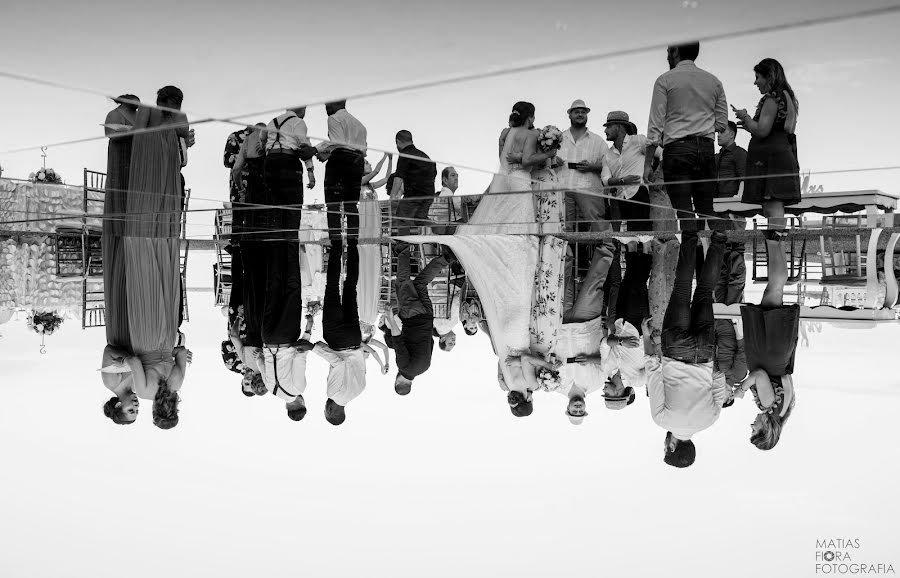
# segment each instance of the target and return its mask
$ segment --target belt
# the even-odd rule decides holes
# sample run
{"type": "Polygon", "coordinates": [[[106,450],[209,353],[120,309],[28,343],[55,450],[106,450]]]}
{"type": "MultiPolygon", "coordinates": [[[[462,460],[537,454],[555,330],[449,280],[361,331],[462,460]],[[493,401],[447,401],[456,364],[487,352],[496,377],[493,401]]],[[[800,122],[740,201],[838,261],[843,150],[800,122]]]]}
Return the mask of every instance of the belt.
{"type": "Polygon", "coordinates": [[[299,156],[299,149],[290,149],[279,147],[274,147],[268,151],[267,150],[267,154],[284,154],[294,156],[299,156]]]}
{"type": "Polygon", "coordinates": [[[690,135],[692,136],[683,137],[675,140],[667,144],[670,144],[668,145],[685,142],[702,141],[708,141],[712,143],[713,139],[709,137],[696,135],[690,135]]]}
{"type": "Polygon", "coordinates": [[[364,155],[361,150],[343,147],[337,147],[331,152],[340,152],[362,156],[364,155]]]}
{"type": "Polygon", "coordinates": [[[346,351],[357,350],[361,348],[361,345],[355,345],[357,346],[352,346],[340,348],[333,349],[333,351],[346,351]]]}

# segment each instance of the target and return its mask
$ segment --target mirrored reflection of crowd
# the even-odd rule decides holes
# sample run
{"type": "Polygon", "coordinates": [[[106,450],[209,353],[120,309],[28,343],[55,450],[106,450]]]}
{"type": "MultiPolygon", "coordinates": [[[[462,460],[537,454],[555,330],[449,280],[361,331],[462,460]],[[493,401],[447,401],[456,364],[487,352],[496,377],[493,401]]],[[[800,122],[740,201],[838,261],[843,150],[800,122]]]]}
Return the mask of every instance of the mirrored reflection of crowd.
{"type": "MultiPolygon", "coordinates": [[[[652,421],[664,430],[664,462],[675,467],[691,466],[696,456],[695,438],[715,425],[723,410],[750,391],[759,410],[750,441],[761,450],[774,448],[794,407],[793,368],[799,328],[799,307],[783,303],[787,282],[784,207],[800,201],[795,130],[799,105],[779,63],[767,58],[753,68],[761,97],[755,116],[732,107],[739,124],[729,120],[724,87],[715,76],[697,66],[699,43],[668,47],[669,70],[655,80],[646,135],[620,109],[605,113],[602,135],[587,128],[592,109],[580,98],[565,110],[570,126],[538,128],[535,105],[521,100],[514,105],[499,138],[499,168],[485,194],[474,200],[459,196],[460,176],[453,166],[439,168],[406,129],[395,132],[398,161],[386,153],[373,168],[366,160],[368,130],[340,101],[327,104],[328,140],[311,146],[303,108],[290,109],[269,121],[233,133],[226,144],[225,165],[231,169],[232,285],[223,361],[240,379],[243,395],[280,397],[291,420],[304,419],[308,352],[328,362],[326,421],[344,424],[348,405],[366,389],[367,361],[374,357],[382,374],[395,369],[394,390],[405,397],[431,368],[435,347],[448,354],[455,348],[459,324],[467,337],[484,332],[496,356],[498,385],[514,417],[531,416],[539,392],[560,394],[565,417],[575,426],[584,422],[598,397],[607,410],[623,411],[648,398],[652,421]],[[760,304],[743,304],[746,275],[742,220],[714,212],[713,198],[738,196],[761,207],[767,219],[768,284],[760,304]],[[304,190],[316,182],[316,161],[324,164],[325,206],[303,208],[304,190]],[[742,304],[740,319],[715,319],[713,303],[742,304]],[[734,142],[739,129],[751,133],[747,151],[734,142]],[[322,340],[312,339],[320,315],[322,340]]],[[[160,427],[176,422],[177,394],[191,353],[178,346],[177,219],[179,215],[178,138],[193,139],[180,115],[131,107],[127,98],[106,125],[158,126],[173,122],[173,128],[145,134],[111,134],[107,214],[156,213],[156,218],[104,224],[109,344],[104,381],[116,394],[105,409],[117,424],[135,420],[139,397],[160,402],[160,427]],[[134,252],[152,254],[159,267],[146,272],[134,252]]],[[[158,103],[177,110],[181,103],[166,88],[158,103]]]]}

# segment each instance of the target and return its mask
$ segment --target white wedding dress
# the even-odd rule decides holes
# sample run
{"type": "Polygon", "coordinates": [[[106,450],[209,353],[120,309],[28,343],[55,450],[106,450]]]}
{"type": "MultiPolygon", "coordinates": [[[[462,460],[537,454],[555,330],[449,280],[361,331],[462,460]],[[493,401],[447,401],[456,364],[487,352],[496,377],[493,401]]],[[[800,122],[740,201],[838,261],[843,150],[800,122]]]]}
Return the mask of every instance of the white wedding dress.
{"type": "Polygon", "coordinates": [[[507,234],[537,234],[538,230],[532,192],[532,177],[530,172],[517,163],[512,165],[505,160],[518,135],[528,131],[524,126],[510,129],[500,156],[500,166],[492,181],[488,191],[481,200],[476,210],[465,225],[460,225],[457,229],[456,235],[507,234]],[[520,191],[526,194],[511,194],[520,191]]]}
{"type": "MultiPolygon", "coordinates": [[[[378,318],[378,306],[380,295],[382,275],[382,245],[362,244],[359,247],[359,277],[357,285],[358,312],[360,321],[375,326],[378,318]]],[[[360,239],[381,237],[381,215],[376,193],[364,185],[361,192],[359,205],[360,227],[360,239]]]]}

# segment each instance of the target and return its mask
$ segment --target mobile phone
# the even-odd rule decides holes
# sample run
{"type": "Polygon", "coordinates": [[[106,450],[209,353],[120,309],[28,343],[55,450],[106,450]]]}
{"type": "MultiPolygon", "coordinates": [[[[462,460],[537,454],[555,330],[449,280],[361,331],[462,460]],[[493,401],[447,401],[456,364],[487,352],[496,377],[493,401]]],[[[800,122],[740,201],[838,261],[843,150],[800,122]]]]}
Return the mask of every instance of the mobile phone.
{"type": "Polygon", "coordinates": [[[578,162],[568,162],[568,168],[571,169],[576,169],[579,164],[578,162]]]}

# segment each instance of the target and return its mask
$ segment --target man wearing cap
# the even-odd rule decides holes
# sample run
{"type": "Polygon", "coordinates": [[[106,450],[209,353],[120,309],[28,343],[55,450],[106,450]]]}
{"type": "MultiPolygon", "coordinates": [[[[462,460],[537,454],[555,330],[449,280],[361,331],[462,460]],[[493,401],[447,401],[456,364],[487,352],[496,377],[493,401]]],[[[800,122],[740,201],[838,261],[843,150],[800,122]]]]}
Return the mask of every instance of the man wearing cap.
{"type": "Polygon", "coordinates": [[[611,111],[607,117],[607,121],[604,125],[606,137],[613,145],[604,157],[601,179],[603,185],[611,188],[606,192],[613,193],[618,199],[610,203],[617,208],[618,215],[623,221],[623,226],[630,231],[652,231],[652,224],[650,220],[649,191],[647,187],[641,184],[648,142],[646,136],[637,134],[637,127],[631,122],[627,113],[623,111],[611,111]]]}
{"type": "MultiPolygon", "coordinates": [[[[648,145],[645,157],[644,181],[649,182],[653,173],[652,163],[657,147],[662,146],[664,150],[662,168],[666,183],[666,189],[684,231],[704,229],[704,219],[695,215],[709,216],[713,214],[716,189],[716,170],[713,142],[715,134],[726,129],[728,118],[726,97],[721,81],[713,75],[697,67],[694,62],[699,53],[699,42],[676,46],[668,46],[667,53],[670,70],[659,77],[654,84],[647,133],[648,145]]],[[[709,221],[711,228],[722,229],[723,221],[717,219],[709,221]]]]}
{"type": "Polygon", "coordinates": [[[588,222],[592,232],[611,229],[609,223],[602,220],[606,218],[605,199],[598,195],[604,192],[601,177],[603,159],[608,151],[608,147],[604,139],[587,128],[588,114],[590,110],[582,99],[574,100],[568,111],[571,126],[562,133],[562,143],[555,162],[557,174],[561,187],[568,189],[565,196],[567,225],[574,230],[574,222],[588,222]]]}

